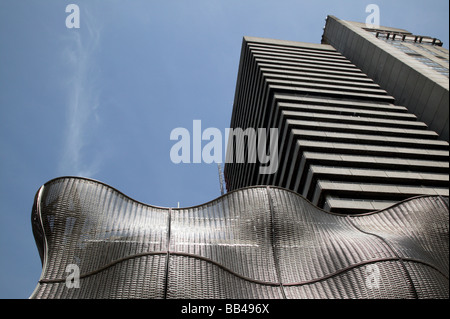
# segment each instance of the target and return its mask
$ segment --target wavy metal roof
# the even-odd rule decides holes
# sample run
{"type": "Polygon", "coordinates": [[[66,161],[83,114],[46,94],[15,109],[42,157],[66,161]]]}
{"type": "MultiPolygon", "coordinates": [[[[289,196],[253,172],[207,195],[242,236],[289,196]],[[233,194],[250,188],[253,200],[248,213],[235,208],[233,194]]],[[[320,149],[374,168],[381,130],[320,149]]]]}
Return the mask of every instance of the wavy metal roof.
{"type": "Polygon", "coordinates": [[[166,208],[147,205],[136,201],[104,183],[88,179],[75,177],[62,177],[47,182],[37,192],[32,214],[33,231],[43,264],[42,275],[30,298],[265,298],[448,298],[449,266],[448,243],[449,213],[447,196],[420,196],[399,203],[384,210],[357,215],[334,214],[316,207],[303,197],[289,190],[266,186],[246,188],[230,192],[205,204],[186,208],[166,208]],[[73,277],[70,271],[75,266],[79,271],[79,279],[73,277]],[[70,279],[78,280],[79,288],[71,288],[70,279]]]}

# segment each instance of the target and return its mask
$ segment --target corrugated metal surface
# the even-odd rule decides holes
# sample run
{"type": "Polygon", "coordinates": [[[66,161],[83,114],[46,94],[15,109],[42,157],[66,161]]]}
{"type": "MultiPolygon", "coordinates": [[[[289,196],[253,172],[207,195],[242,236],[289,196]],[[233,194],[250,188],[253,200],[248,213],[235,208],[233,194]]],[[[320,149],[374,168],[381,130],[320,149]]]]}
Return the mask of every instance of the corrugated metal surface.
{"type": "Polygon", "coordinates": [[[332,214],[316,207],[303,197],[289,190],[267,186],[247,188],[231,192],[203,205],[187,208],[161,208],[139,203],[107,185],[93,180],[71,177],[64,177],[49,181],[38,191],[32,214],[33,230],[43,263],[42,275],[31,298],[300,298],[448,298],[448,198],[437,196],[423,196],[404,201],[384,210],[361,215],[332,214]],[[75,265],[80,270],[79,288],[69,288],[66,281],[72,277],[67,265],[75,265]]]}

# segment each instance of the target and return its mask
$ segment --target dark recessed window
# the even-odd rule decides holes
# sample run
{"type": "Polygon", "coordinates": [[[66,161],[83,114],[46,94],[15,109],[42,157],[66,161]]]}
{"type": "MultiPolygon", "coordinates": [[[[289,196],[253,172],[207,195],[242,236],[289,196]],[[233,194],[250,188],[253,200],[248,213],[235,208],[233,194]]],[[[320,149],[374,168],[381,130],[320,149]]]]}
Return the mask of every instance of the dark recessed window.
{"type": "Polygon", "coordinates": [[[414,52],[406,52],[408,55],[418,57],[422,57],[422,55],[418,53],[414,52]]]}

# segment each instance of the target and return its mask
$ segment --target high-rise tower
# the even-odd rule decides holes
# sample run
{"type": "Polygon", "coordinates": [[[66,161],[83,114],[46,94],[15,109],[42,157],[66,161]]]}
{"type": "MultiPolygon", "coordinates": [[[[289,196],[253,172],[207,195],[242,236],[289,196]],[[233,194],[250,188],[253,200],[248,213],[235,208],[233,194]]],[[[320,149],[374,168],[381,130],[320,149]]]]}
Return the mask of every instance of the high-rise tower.
{"type": "MultiPolygon", "coordinates": [[[[234,161],[225,165],[225,174],[228,191],[252,185],[275,185],[292,190],[303,195],[314,204],[327,210],[337,212],[359,213],[381,209],[400,201],[418,195],[448,195],[448,163],[449,147],[448,142],[439,138],[439,134],[429,128],[427,124],[395,99],[392,94],[368,76],[350,59],[336,50],[337,44],[316,44],[245,37],[243,42],[233,111],[230,128],[254,128],[278,128],[278,170],[273,174],[259,174],[260,163],[238,163],[234,161]]],[[[352,44],[348,50],[356,50],[357,44],[352,44]]],[[[432,87],[432,94],[436,94],[437,86],[432,87]]],[[[369,37],[377,38],[364,29],[369,37]]],[[[445,75],[439,74],[434,77],[440,79],[445,75]]],[[[230,135],[229,142],[235,141],[230,135]]],[[[433,104],[434,109],[441,109],[433,104]]],[[[396,73],[401,70],[395,67],[396,73]]]]}

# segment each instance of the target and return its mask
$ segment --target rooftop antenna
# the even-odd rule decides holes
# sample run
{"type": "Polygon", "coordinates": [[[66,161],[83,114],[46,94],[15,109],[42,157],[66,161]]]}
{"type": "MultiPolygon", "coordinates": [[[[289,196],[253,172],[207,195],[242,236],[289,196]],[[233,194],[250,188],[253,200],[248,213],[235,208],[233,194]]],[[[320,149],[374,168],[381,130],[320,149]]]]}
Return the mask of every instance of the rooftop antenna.
{"type": "Polygon", "coordinates": [[[221,165],[222,164],[218,163],[218,167],[219,181],[220,185],[221,195],[224,195],[223,176],[222,172],[221,165]]]}

